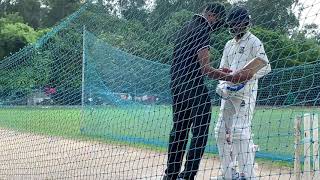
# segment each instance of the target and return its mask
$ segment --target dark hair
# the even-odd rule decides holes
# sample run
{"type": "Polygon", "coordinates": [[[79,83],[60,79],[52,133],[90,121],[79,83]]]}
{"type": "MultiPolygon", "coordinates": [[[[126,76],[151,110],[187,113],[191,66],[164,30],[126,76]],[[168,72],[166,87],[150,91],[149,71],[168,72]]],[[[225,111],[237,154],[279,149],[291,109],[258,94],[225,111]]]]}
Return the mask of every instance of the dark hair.
{"type": "Polygon", "coordinates": [[[232,8],[229,13],[227,18],[227,22],[230,23],[236,23],[234,24],[245,23],[247,25],[249,25],[250,21],[250,16],[248,11],[245,7],[237,6],[233,8],[232,8]]]}
{"type": "Polygon", "coordinates": [[[206,5],[204,9],[205,12],[210,12],[216,15],[220,18],[225,18],[226,16],[226,11],[225,6],[219,3],[210,3],[206,5]]]}
{"type": "Polygon", "coordinates": [[[205,6],[204,11],[205,13],[209,12],[215,14],[218,18],[216,22],[212,25],[212,29],[215,31],[216,31],[226,26],[226,11],[225,6],[219,3],[210,3],[205,6]]]}

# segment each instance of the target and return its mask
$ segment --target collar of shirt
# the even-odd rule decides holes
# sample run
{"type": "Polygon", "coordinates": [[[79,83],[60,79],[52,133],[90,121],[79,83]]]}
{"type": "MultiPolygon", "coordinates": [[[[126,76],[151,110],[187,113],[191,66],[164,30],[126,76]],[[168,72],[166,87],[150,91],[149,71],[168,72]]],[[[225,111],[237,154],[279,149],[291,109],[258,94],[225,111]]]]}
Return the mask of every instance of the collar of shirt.
{"type": "Polygon", "coordinates": [[[251,34],[248,30],[238,42],[237,42],[235,38],[232,39],[232,43],[235,43],[233,44],[238,43],[239,43],[243,41],[248,40],[249,36],[250,37],[251,34]]]}
{"type": "Polygon", "coordinates": [[[194,15],[202,18],[204,18],[207,23],[207,24],[210,28],[211,30],[212,28],[212,26],[211,25],[205,16],[201,14],[196,14],[194,15]]]}

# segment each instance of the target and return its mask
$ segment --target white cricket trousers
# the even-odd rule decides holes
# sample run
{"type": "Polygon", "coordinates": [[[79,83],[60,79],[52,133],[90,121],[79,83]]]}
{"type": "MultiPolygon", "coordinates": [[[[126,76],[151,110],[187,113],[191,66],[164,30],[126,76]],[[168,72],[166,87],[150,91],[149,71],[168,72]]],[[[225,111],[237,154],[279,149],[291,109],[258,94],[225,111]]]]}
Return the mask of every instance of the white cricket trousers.
{"type": "Polygon", "coordinates": [[[225,179],[232,179],[232,170],[235,164],[235,160],[238,160],[239,172],[244,174],[247,179],[257,179],[254,170],[254,164],[255,150],[252,138],[251,127],[251,122],[253,115],[255,104],[256,94],[252,94],[251,97],[241,99],[234,97],[221,101],[221,105],[219,117],[215,129],[215,135],[217,142],[221,166],[222,174],[225,179]]]}

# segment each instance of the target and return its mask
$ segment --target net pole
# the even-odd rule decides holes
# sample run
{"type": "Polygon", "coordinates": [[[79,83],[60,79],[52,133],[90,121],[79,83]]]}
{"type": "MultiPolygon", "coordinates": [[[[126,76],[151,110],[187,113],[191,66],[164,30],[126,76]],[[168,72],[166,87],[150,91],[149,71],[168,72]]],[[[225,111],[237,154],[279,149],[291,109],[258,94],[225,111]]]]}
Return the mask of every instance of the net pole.
{"type": "MultiPolygon", "coordinates": [[[[86,39],[85,34],[86,36],[86,28],[87,27],[83,26],[83,40],[82,49],[83,47],[82,56],[82,76],[81,85],[82,89],[81,96],[81,121],[79,122],[84,122],[84,110],[85,96],[84,91],[85,93],[85,86],[84,88],[85,82],[85,64],[86,52],[85,54],[86,49],[85,47],[86,39]]],[[[80,125],[81,127],[81,124],[80,125]]]]}
{"type": "Polygon", "coordinates": [[[319,166],[319,135],[318,131],[319,126],[318,121],[318,114],[313,114],[312,119],[313,117],[313,125],[312,130],[313,128],[313,164],[314,176],[313,174],[314,179],[318,178],[320,174],[319,169],[320,169],[319,166]]]}
{"type": "Polygon", "coordinates": [[[301,180],[301,174],[300,157],[301,149],[300,145],[301,139],[301,120],[302,120],[301,116],[297,116],[295,119],[295,125],[294,123],[295,131],[295,152],[294,167],[295,179],[297,180],[301,180]]]}
{"type": "Polygon", "coordinates": [[[311,178],[311,142],[311,114],[308,113],[304,115],[304,179],[306,180],[310,180],[311,178]]]}

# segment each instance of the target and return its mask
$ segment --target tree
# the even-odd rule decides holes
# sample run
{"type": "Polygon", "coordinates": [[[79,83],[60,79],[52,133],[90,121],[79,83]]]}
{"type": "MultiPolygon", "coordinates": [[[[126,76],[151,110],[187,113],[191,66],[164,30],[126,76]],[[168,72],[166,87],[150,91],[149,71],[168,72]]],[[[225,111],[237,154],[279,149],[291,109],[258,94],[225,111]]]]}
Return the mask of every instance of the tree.
{"type": "Polygon", "coordinates": [[[150,22],[151,28],[149,29],[156,29],[161,26],[161,25],[171,14],[174,10],[174,3],[170,0],[155,0],[155,5],[156,3],[154,10],[151,12],[150,17],[150,22]]]}
{"type": "Polygon", "coordinates": [[[204,6],[208,3],[217,2],[225,4],[226,6],[230,6],[230,5],[227,0],[210,0],[212,1],[204,0],[155,0],[155,4],[156,4],[154,9],[151,13],[150,17],[151,23],[154,27],[153,29],[155,29],[159,28],[164,21],[165,21],[174,13],[184,10],[190,11],[194,13],[201,13],[202,10],[204,6]]]}
{"type": "Polygon", "coordinates": [[[34,28],[39,28],[41,24],[41,4],[39,0],[18,0],[14,7],[16,12],[20,12],[19,13],[23,18],[26,23],[34,28]]]}
{"type": "Polygon", "coordinates": [[[0,0],[0,17],[2,17],[7,14],[13,12],[11,11],[12,7],[12,0],[0,0]]]}
{"type": "Polygon", "coordinates": [[[317,24],[313,23],[312,24],[308,24],[304,26],[304,30],[307,36],[312,36],[317,35],[318,31],[317,33],[317,30],[319,26],[317,24]]]}
{"type": "Polygon", "coordinates": [[[299,22],[293,11],[293,5],[295,5],[296,1],[297,0],[248,0],[248,1],[240,3],[248,8],[252,17],[254,25],[256,25],[272,30],[276,29],[287,33],[292,29],[298,26],[299,22]]]}
{"type": "Polygon", "coordinates": [[[11,53],[17,52],[20,49],[27,45],[27,44],[35,42],[38,38],[48,31],[48,30],[35,31],[34,29],[26,24],[23,23],[23,18],[21,17],[16,13],[17,14],[9,14],[4,17],[5,18],[0,18],[0,60],[7,56],[11,53]]]}
{"type": "Polygon", "coordinates": [[[33,29],[26,25],[22,23],[22,18],[17,15],[18,14],[14,14],[12,15],[7,15],[9,16],[8,20],[7,18],[1,18],[0,21],[0,59],[2,59],[6,56],[7,56],[11,53],[13,53],[24,47],[24,46],[28,44],[27,39],[24,35],[30,33],[29,31],[32,31],[33,29]]]}
{"type": "Polygon", "coordinates": [[[17,11],[22,18],[23,16],[23,18],[26,23],[34,28],[38,28],[40,26],[41,22],[41,5],[40,0],[18,0],[20,1],[12,0],[4,0],[0,1],[0,17],[4,17],[7,14],[17,13],[17,11]]]}
{"type": "Polygon", "coordinates": [[[146,4],[145,0],[121,0],[119,1],[120,13],[127,19],[137,19],[141,21],[147,20],[146,19],[147,15],[144,7],[146,4]]]}
{"type": "Polygon", "coordinates": [[[291,38],[292,39],[296,41],[304,42],[308,40],[318,44],[319,46],[320,44],[320,35],[319,26],[317,24],[313,23],[309,24],[307,24],[302,28],[301,28],[295,31],[293,31],[291,38]]]}
{"type": "Polygon", "coordinates": [[[303,32],[307,38],[313,39],[317,41],[319,45],[320,43],[320,36],[319,25],[318,25],[314,23],[310,23],[312,24],[308,24],[304,26],[303,32]]]}
{"type": "Polygon", "coordinates": [[[46,7],[46,11],[47,11],[44,23],[47,26],[45,27],[49,27],[56,24],[57,22],[66,17],[75,11],[80,7],[82,1],[80,0],[67,0],[69,1],[63,0],[41,0],[44,2],[42,2],[46,7]]]}
{"type": "Polygon", "coordinates": [[[181,9],[185,9],[190,11],[198,13],[202,11],[204,6],[208,3],[210,3],[217,2],[222,3],[228,6],[229,4],[227,0],[210,0],[212,1],[204,0],[177,0],[176,2],[177,6],[181,8],[181,9]]]}

